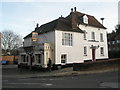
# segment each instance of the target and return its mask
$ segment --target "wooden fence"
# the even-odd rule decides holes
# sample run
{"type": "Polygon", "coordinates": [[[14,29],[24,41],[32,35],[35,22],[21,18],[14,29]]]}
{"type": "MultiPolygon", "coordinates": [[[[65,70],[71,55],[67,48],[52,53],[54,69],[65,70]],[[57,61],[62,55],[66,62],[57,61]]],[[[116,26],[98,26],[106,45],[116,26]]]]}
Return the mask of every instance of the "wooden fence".
{"type": "Polygon", "coordinates": [[[19,56],[2,56],[2,60],[4,60],[8,62],[8,64],[15,64],[13,63],[19,59],[19,56]]]}

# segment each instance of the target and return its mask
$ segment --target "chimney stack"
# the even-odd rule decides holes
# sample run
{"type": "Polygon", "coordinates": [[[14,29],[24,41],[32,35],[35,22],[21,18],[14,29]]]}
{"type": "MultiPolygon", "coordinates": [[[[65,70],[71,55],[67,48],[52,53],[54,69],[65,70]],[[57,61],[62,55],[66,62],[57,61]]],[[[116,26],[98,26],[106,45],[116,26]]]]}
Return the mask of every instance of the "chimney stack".
{"type": "Polygon", "coordinates": [[[36,25],[36,28],[40,27],[39,26],[38,22],[36,25]]]}
{"type": "Polygon", "coordinates": [[[76,7],[74,7],[74,12],[76,12],[76,7]]]}
{"type": "Polygon", "coordinates": [[[73,8],[71,8],[71,12],[73,12],[73,8]]]}

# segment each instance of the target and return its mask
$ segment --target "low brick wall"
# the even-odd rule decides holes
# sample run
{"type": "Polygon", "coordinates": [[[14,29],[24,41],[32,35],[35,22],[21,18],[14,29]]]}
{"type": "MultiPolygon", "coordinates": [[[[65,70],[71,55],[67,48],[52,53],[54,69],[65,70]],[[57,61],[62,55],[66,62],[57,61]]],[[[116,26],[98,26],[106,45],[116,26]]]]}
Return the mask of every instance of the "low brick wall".
{"type": "MultiPolygon", "coordinates": [[[[120,64],[120,58],[117,58],[117,59],[109,59],[109,60],[96,61],[96,62],[75,63],[73,64],[73,69],[74,71],[86,71],[86,70],[93,70],[94,69],[95,70],[95,69],[101,69],[101,68],[103,69],[107,67],[111,67],[111,66],[114,67],[115,66],[115,67],[118,67],[118,64],[120,64]]],[[[120,66],[120,65],[119,66],[120,66]]]]}

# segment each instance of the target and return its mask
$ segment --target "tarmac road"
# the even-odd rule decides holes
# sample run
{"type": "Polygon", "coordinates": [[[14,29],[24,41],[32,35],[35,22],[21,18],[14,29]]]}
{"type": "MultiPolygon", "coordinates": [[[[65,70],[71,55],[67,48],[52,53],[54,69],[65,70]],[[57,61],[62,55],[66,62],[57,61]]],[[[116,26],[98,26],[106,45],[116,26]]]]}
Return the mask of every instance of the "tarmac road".
{"type": "Polygon", "coordinates": [[[118,88],[118,82],[119,84],[118,77],[118,71],[110,71],[112,72],[108,72],[96,74],[90,74],[74,76],[70,76],[56,77],[50,77],[30,78],[31,77],[26,78],[22,78],[14,77],[14,74],[13,77],[4,77],[3,75],[2,81],[3,79],[2,83],[2,87],[5,88],[118,88]]]}

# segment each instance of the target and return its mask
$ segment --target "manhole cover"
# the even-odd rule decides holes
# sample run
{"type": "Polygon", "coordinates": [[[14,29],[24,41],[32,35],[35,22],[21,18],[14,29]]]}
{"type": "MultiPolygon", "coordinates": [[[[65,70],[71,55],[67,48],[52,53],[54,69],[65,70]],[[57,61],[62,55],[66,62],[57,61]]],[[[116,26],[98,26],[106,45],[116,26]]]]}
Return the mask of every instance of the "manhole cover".
{"type": "Polygon", "coordinates": [[[116,82],[102,82],[104,83],[100,83],[100,87],[103,88],[118,88],[118,83],[116,82]]]}

